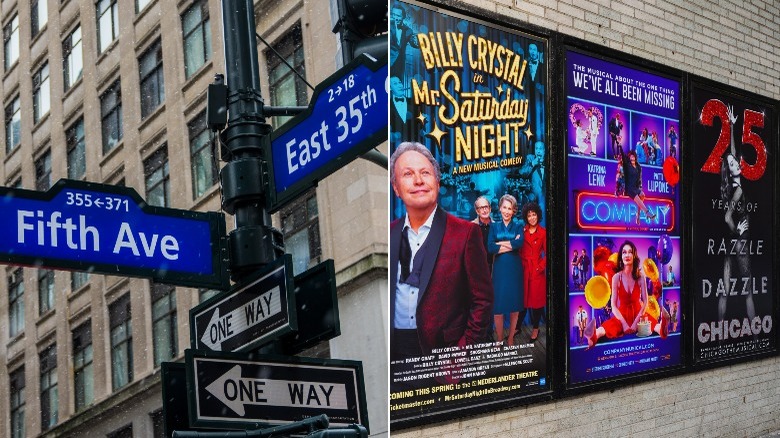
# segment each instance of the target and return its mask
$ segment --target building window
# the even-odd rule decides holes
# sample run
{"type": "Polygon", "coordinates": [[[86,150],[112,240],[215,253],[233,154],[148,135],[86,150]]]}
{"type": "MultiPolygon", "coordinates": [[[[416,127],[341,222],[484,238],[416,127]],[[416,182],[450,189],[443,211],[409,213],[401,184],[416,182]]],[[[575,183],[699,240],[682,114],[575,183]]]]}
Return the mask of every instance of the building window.
{"type": "Polygon", "coordinates": [[[143,53],[139,59],[139,64],[141,107],[141,115],[142,119],[147,117],[163,102],[165,97],[164,92],[163,61],[161,44],[159,40],[143,53]]]}
{"type": "Polygon", "coordinates": [[[110,433],[107,436],[107,438],[133,438],[133,432],[132,425],[127,425],[121,429],[110,433]]]}
{"type": "Polygon", "coordinates": [[[218,182],[218,170],[216,160],[216,153],[215,144],[210,139],[209,131],[206,122],[206,114],[204,111],[188,124],[190,143],[191,161],[193,184],[193,194],[196,199],[201,196],[212,186],[218,182]]]}
{"type": "Polygon", "coordinates": [[[21,143],[21,122],[20,99],[17,95],[5,109],[5,120],[6,142],[6,151],[9,152],[21,143]]]}
{"type": "Polygon", "coordinates": [[[16,268],[11,274],[8,279],[9,303],[9,337],[12,338],[16,336],[24,330],[24,291],[23,272],[22,268],[16,268]]]}
{"type": "Polygon", "coordinates": [[[138,13],[144,9],[150,2],[151,4],[151,0],[136,0],[136,13],[138,13]]]}
{"type": "Polygon", "coordinates": [[[89,320],[72,331],[73,353],[74,391],[75,409],[78,412],[93,402],[94,398],[93,353],[91,330],[91,321],[89,320]]]}
{"type": "Polygon", "coordinates": [[[153,437],[156,438],[166,438],[164,427],[165,425],[165,420],[162,409],[149,414],[152,423],[153,437]]]}
{"type": "Polygon", "coordinates": [[[51,153],[48,149],[44,154],[39,157],[35,162],[35,176],[36,178],[35,189],[39,191],[47,191],[51,186],[51,173],[52,169],[51,164],[51,153]]]}
{"type": "Polygon", "coordinates": [[[144,170],[146,190],[146,198],[148,204],[162,207],[169,207],[170,193],[170,180],[167,150],[167,145],[164,145],[144,161],[144,170]]]}
{"type": "Polygon", "coordinates": [[[3,27],[4,36],[4,40],[5,70],[8,71],[18,60],[20,52],[19,29],[19,22],[18,13],[3,27]]]}
{"type": "Polygon", "coordinates": [[[177,341],[177,316],[175,287],[167,285],[152,283],[152,313],[154,352],[154,361],[155,367],[159,366],[163,361],[168,360],[176,356],[178,350],[177,341]]]}
{"type": "Polygon", "coordinates": [[[84,123],[82,117],[66,130],[67,162],[68,178],[75,179],[80,179],[84,177],[86,170],[86,157],[84,131],[84,123]]]}
{"type": "Polygon", "coordinates": [[[208,2],[204,0],[199,0],[186,10],[181,17],[184,37],[183,41],[184,47],[185,69],[185,77],[188,78],[209,60],[211,52],[211,36],[209,22],[208,2]]]}
{"type": "Polygon", "coordinates": [[[52,270],[40,269],[39,268],[38,273],[39,310],[39,314],[42,315],[50,310],[54,308],[54,273],[52,270]]]}
{"type": "Polygon", "coordinates": [[[11,188],[18,189],[22,189],[23,187],[21,175],[14,180],[7,183],[7,186],[11,188]]]}
{"type": "Polygon", "coordinates": [[[47,430],[58,423],[58,393],[56,344],[53,344],[45,349],[40,355],[40,391],[41,413],[41,430],[47,430]]]}
{"type": "Polygon", "coordinates": [[[77,26],[68,36],[63,42],[64,80],[64,85],[65,91],[69,90],[82,75],[83,66],[82,39],[80,26],[77,26]]]}
{"type": "Polygon", "coordinates": [[[199,303],[202,303],[207,300],[216,295],[221,291],[213,289],[200,288],[198,291],[199,295],[199,303]]]}
{"type": "Polygon", "coordinates": [[[88,272],[76,271],[72,271],[71,274],[71,291],[75,291],[85,286],[89,281],[90,274],[88,272]]]}
{"type": "Polygon", "coordinates": [[[50,107],[50,101],[51,95],[50,91],[49,70],[48,62],[45,62],[35,73],[32,78],[33,90],[33,121],[37,124],[45,114],[49,113],[50,107]]]}
{"type": "Polygon", "coordinates": [[[297,200],[280,212],[286,251],[292,255],[294,274],[296,275],[315,265],[320,262],[321,252],[316,194],[312,191],[297,200]]]}
{"type": "Polygon", "coordinates": [[[123,136],[122,113],[121,91],[120,82],[118,79],[105,91],[101,97],[102,138],[103,152],[105,154],[114,148],[119,141],[123,136]]]}
{"type": "Polygon", "coordinates": [[[112,383],[113,390],[116,390],[128,384],[133,378],[133,367],[131,313],[129,294],[125,294],[109,306],[110,335],[111,343],[112,383]]]}
{"type": "Polygon", "coordinates": [[[41,31],[48,21],[47,0],[34,0],[31,4],[31,34],[33,38],[41,31]]]}
{"type": "MultiPolygon", "coordinates": [[[[269,85],[271,105],[278,106],[300,106],[308,104],[308,97],[304,81],[292,72],[274,53],[269,50],[264,54],[267,60],[269,76],[269,85]]],[[[274,45],[274,49],[298,72],[305,77],[304,56],[300,24],[296,24],[289,33],[274,45]]],[[[272,124],[277,128],[292,116],[275,116],[272,124]]]]}
{"type": "Polygon", "coordinates": [[[25,401],[24,393],[25,385],[25,376],[24,367],[21,367],[10,373],[9,378],[10,406],[10,426],[11,438],[25,438],[25,433],[24,415],[25,401]]]}
{"type": "Polygon", "coordinates": [[[118,9],[117,0],[98,0],[96,5],[97,15],[98,39],[98,53],[102,53],[118,36],[118,9]]]}

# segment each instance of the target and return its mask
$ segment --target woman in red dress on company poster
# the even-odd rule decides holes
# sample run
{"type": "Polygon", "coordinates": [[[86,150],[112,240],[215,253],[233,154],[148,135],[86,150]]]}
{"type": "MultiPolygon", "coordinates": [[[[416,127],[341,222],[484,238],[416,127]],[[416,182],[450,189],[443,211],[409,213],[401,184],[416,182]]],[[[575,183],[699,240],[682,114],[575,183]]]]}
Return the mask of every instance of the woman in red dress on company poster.
{"type": "Polygon", "coordinates": [[[669,315],[661,306],[661,319],[660,324],[654,317],[644,314],[648,301],[647,282],[645,274],[640,268],[640,261],[635,244],[627,239],[620,247],[617,270],[612,280],[611,306],[613,310],[613,316],[596,329],[595,324],[592,320],[585,329],[585,336],[588,342],[588,348],[594,347],[599,338],[606,336],[610,339],[620,337],[626,334],[636,333],[639,322],[645,317],[649,320],[653,331],[659,334],[662,339],[667,338],[669,315]]]}
{"type": "MultiPolygon", "coordinates": [[[[546,229],[539,225],[542,215],[541,209],[536,202],[527,202],[522,209],[522,216],[525,220],[523,245],[520,252],[524,275],[523,279],[524,301],[524,308],[531,311],[532,333],[530,339],[532,343],[537,339],[539,331],[539,324],[546,301],[546,229]]],[[[518,318],[518,332],[524,321],[526,311],[522,310],[518,318]]]]}

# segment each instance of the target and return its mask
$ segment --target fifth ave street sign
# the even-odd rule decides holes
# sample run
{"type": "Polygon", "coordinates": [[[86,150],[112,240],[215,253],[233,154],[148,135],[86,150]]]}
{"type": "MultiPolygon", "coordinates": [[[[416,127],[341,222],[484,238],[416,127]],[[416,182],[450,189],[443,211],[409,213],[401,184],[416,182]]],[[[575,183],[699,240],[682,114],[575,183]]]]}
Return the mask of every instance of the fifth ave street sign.
{"type": "Polygon", "coordinates": [[[268,342],[278,337],[297,329],[295,296],[292,292],[292,257],[286,254],[235,286],[228,292],[219,294],[190,310],[190,318],[191,342],[194,349],[235,352],[248,350],[268,342]]]}
{"type": "Polygon", "coordinates": [[[222,237],[225,233],[224,215],[220,213],[205,213],[150,206],[131,188],[63,179],[46,192],[7,188],[0,188],[0,262],[58,269],[79,270],[106,274],[151,278],[159,282],[185,286],[227,289],[229,280],[221,255],[222,237]]]}
{"type": "Polygon", "coordinates": [[[192,426],[234,429],[239,428],[251,429],[294,422],[325,413],[330,420],[331,426],[346,426],[350,424],[361,424],[368,429],[368,421],[361,363],[354,361],[259,355],[209,353],[187,349],[185,353],[188,383],[190,419],[192,426]]]}
{"type": "Polygon", "coordinates": [[[264,148],[269,165],[270,185],[267,195],[269,212],[273,212],[355,158],[387,140],[388,113],[388,80],[387,57],[377,62],[363,53],[316,86],[312,99],[307,110],[293,118],[271,134],[270,147],[266,144],[264,148]]]}

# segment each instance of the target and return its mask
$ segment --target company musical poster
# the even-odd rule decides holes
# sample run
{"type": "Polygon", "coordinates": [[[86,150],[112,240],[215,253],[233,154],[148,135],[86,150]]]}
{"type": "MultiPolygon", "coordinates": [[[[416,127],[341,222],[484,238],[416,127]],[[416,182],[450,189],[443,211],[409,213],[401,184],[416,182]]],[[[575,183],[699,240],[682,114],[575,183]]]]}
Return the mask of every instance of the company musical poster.
{"type": "Polygon", "coordinates": [[[440,413],[448,415],[493,403],[504,406],[505,401],[551,390],[547,374],[546,194],[548,75],[548,46],[546,40],[410,2],[390,1],[390,133],[391,153],[410,142],[419,143],[427,151],[422,163],[437,162],[441,177],[438,181],[425,180],[426,174],[407,178],[402,159],[419,153],[405,152],[398,158],[391,184],[390,299],[391,316],[390,413],[392,423],[423,419],[440,413]],[[428,190],[432,186],[437,209],[420,250],[414,244],[421,235],[412,222],[415,198],[428,190]],[[414,253],[405,272],[403,246],[407,234],[416,236],[407,238],[414,253]],[[405,191],[417,183],[421,191],[405,191]],[[446,225],[437,225],[437,218],[446,218],[446,225]]]}
{"type": "Polygon", "coordinates": [[[691,285],[694,292],[694,359],[696,363],[708,363],[770,352],[776,349],[776,331],[773,320],[775,296],[772,273],[774,246],[772,225],[774,216],[775,172],[772,156],[777,150],[777,124],[775,108],[761,99],[748,97],[738,92],[727,92],[695,83],[692,90],[692,134],[693,181],[692,192],[693,208],[700,218],[693,225],[693,272],[691,285]]]}
{"type": "Polygon", "coordinates": [[[569,383],[574,385],[648,371],[681,364],[682,317],[680,217],[680,159],[690,151],[681,141],[680,123],[681,105],[679,81],[569,50],[565,54],[566,96],[566,148],[568,168],[569,209],[568,226],[568,349],[569,383]]]}

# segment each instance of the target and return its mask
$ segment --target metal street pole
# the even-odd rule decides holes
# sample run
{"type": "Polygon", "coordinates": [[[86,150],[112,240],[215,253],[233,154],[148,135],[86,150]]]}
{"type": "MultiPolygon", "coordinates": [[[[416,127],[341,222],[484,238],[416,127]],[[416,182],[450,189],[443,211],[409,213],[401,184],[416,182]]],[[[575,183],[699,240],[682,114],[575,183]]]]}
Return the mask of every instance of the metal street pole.
{"type": "Polygon", "coordinates": [[[223,21],[228,97],[228,123],[224,133],[223,158],[228,161],[220,173],[222,193],[222,208],[226,213],[234,215],[236,229],[229,234],[228,239],[231,277],[237,283],[249,273],[283,255],[284,251],[281,232],[271,227],[271,218],[266,209],[264,194],[266,172],[262,157],[261,139],[270,133],[271,127],[265,121],[264,105],[260,90],[258,57],[255,39],[255,20],[252,0],[223,0],[223,21]]]}

